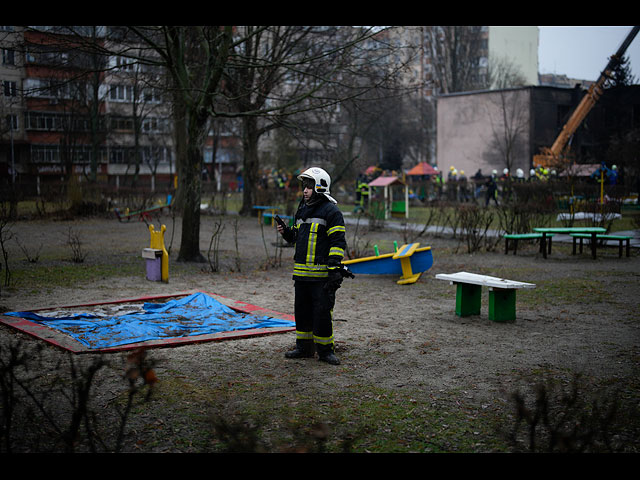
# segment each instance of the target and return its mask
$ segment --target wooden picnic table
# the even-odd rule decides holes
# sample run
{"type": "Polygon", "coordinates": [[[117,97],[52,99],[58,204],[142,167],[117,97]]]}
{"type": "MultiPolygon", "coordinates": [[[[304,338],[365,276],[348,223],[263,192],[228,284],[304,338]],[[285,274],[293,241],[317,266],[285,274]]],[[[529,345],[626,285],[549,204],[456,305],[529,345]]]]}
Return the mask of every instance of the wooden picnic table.
{"type": "Polygon", "coordinates": [[[544,258],[547,259],[546,238],[547,234],[566,234],[568,235],[573,233],[584,234],[591,234],[591,240],[592,258],[596,259],[596,246],[597,234],[601,234],[606,233],[606,228],[600,227],[540,227],[532,229],[536,232],[543,234],[540,245],[540,248],[544,258]]]}

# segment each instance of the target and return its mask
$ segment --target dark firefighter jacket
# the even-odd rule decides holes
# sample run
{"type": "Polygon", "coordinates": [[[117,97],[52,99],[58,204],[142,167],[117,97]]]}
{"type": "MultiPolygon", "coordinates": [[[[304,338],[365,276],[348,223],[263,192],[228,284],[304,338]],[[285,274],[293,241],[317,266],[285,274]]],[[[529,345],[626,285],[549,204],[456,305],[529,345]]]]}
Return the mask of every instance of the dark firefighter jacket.
{"type": "Polygon", "coordinates": [[[295,215],[295,226],[285,229],[283,237],[289,243],[295,243],[294,266],[293,279],[305,281],[325,281],[329,276],[329,269],[340,269],[346,247],[345,229],[343,215],[336,205],[323,197],[320,201],[310,206],[302,203],[295,215]]]}

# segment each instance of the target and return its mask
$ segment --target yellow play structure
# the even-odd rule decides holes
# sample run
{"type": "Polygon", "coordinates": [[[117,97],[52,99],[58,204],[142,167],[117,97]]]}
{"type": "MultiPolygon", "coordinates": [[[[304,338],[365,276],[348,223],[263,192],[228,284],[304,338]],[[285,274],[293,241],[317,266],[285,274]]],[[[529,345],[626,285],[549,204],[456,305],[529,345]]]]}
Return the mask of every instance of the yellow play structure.
{"type": "Polygon", "coordinates": [[[166,226],[162,224],[160,231],[155,231],[154,224],[149,224],[150,238],[150,248],[143,249],[142,256],[143,258],[147,259],[147,278],[154,281],[161,280],[164,282],[168,282],[169,274],[169,256],[164,244],[164,234],[166,230],[166,226]],[[160,271],[157,273],[155,266],[158,257],[160,257],[160,271]]]}

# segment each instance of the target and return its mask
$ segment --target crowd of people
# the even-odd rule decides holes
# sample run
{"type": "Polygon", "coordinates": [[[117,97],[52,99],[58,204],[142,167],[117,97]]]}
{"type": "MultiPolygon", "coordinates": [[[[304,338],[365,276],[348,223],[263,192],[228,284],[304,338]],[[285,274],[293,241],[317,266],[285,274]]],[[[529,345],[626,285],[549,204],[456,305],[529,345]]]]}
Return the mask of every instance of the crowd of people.
{"type": "Polygon", "coordinates": [[[259,181],[258,186],[260,189],[269,190],[267,189],[286,190],[293,188],[298,189],[297,180],[296,176],[300,173],[298,169],[294,172],[289,172],[283,169],[279,169],[273,168],[274,169],[267,168],[262,171],[259,181]]]}
{"type": "MultiPolygon", "coordinates": [[[[558,178],[555,170],[543,167],[531,168],[527,176],[521,168],[517,168],[514,175],[506,167],[500,173],[496,168],[486,175],[479,169],[471,176],[467,176],[464,170],[450,166],[445,179],[442,171],[435,175],[409,178],[408,182],[411,189],[410,197],[421,201],[446,200],[465,203],[470,202],[488,205],[492,203],[496,205],[503,199],[508,197],[511,183],[538,182],[547,182],[558,178]]],[[[283,169],[267,168],[261,172],[258,189],[284,193],[298,192],[299,187],[297,177],[301,173],[300,169],[291,172],[283,169]]],[[[353,187],[356,209],[365,209],[372,192],[369,183],[379,176],[390,176],[403,177],[400,173],[376,168],[358,175],[353,187]]],[[[591,175],[591,180],[598,182],[602,172],[606,184],[616,184],[620,179],[618,170],[615,165],[609,168],[603,163],[602,167],[591,175]]]]}

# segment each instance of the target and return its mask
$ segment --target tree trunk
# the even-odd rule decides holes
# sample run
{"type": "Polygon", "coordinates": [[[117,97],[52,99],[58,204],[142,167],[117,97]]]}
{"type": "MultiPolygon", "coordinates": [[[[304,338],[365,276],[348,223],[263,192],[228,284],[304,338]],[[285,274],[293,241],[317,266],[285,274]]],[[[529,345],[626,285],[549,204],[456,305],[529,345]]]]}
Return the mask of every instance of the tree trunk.
{"type": "Polygon", "coordinates": [[[198,145],[191,143],[187,146],[186,159],[186,165],[180,169],[180,174],[179,183],[182,190],[182,228],[180,250],[177,261],[193,262],[204,262],[205,258],[200,251],[200,217],[202,152],[198,145]]]}
{"type": "Polygon", "coordinates": [[[203,262],[207,259],[200,253],[200,214],[201,192],[201,176],[203,160],[202,146],[207,124],[207,113],[190,112],[186,117],[186,125],[182,124],[186,129],[186,135],[177,135],[177,141],[181,140],[187,144],[176,150],[179,152],[184,152],[182,157],[178,159],[178,177],[180,194],[179,198],[182,205],[182,228],[180,249],[177,260],[188,262],[203,262]]]}
{"type": "Polygon", "coordinates": [[[243,118],[243,147],[244,153],[243,170],[243,202],[240,213],[242,215],[247,215],[251,214],[252,206],[256,204],[256,194],[255,190],[257,187],[259,178],[259,167],[258,146],[259,136],[257,122],[257,117],[251,116],[243,118]]]}
{"type": "Polygon", "coordinates": [[[186,138],[187,134],[185,110],[186,110],[180,101],[179,97],[174,93],[173,109],[174,137],[176,155],[175,164],[175,170],[178,180],[175,195],[173,201],[173,207],[178,211],[183,208],[183,203],[184,192],[180,185],[180,180],[183,176],[182,169],[184,168],[186,155],[187,142],[186,138]]]}

